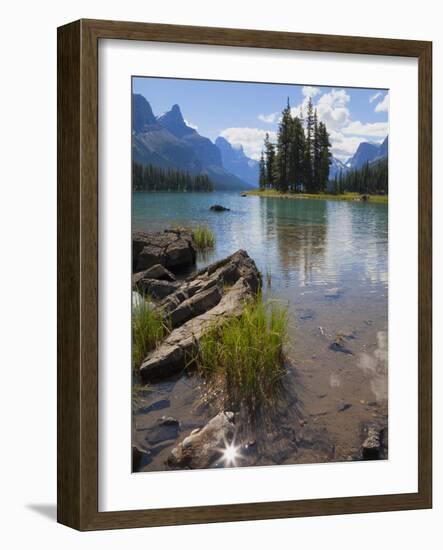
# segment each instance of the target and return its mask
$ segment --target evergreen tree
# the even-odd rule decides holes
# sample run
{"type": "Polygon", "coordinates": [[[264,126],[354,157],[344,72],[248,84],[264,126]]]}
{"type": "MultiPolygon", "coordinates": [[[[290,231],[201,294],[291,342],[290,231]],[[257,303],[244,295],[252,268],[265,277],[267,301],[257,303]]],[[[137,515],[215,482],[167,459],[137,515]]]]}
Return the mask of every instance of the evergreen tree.
{"type": "Polygon", "coordinates": [[[323,122],[320,122],[318,126],[319,152],[319,165],[318,169],[319,185],[318,191],[322,192],[326,191],[329,179],[330,165],[332,156],[330,152],[331,144],[329,140],[329,135],[326,126],[323,122]]]}
{"type": "Polygon", "coordinates": [[[313,118],[313,125],[312,148],[311,160],[312,172],[312,192],[316,193],[320,191],[322,187],[320,179],[321,179],[321,153],[320,132],[317,113],[317,111],[315,108],[313,118]]]}
{"type": "Polygon", "coordinates": [[[206,174],[192,175],[188,173],[173,169],[166,169],[151,165],[142,165],[134,162],[132,166],[132,183],[134,191],[213,191],[213,185],[206,174]]]}
{"type": "Polygon", "coordinates": [[[279,191],[284,193],[288,191],[288,189],[290,178],[290,154],[292,131],[292,121],[290,105],[288,97],[286,108],[282,112],[281,120],[279,125],[277,143],[276,165],[277,185],[279,191]]]}
{"type": "Polygon", "coordinates": [[[309,96],[307,108],[306,123],[306,143],[304,155],[304,184],[307,192],[310,193],[314,192],[313,179],[313,156],[314,128],[314,118],[312,100],[309,96]]]}
{"type": "Polygon", "coordinates": [[[289,183],[290,189],[294,192],[300,190],[304,179],[304,166],[305,144],[305,138],[302,119],[299,117],[294,117],[292,121],[291,141],[289,165],[289,183]]]}
{"type": "Polygon", "coordinates": [[[270,141],[268,132],[267,134],[266,132],[264,146],[265,150],[266,168],[266,180],[268,188],[274,189],[276,186],[275,170],[276,158],[276,154],[274,145],[270,141]]]}
{"type": "Polygon", "coordinates": [[[349,171],[345,174],[340,174],[339,183],[341,193],[346,192],[352,192],[366,194],[388,194],[388,160],[384,159],[373,163],[366,163],[361,169],[349,171]]]}
{"type": "Polygon", "coordinates": [[[259,163],[259,186],[260,190],[264,190],[266,187],[266,166],[263,149],[262,151],[259,163]]]}

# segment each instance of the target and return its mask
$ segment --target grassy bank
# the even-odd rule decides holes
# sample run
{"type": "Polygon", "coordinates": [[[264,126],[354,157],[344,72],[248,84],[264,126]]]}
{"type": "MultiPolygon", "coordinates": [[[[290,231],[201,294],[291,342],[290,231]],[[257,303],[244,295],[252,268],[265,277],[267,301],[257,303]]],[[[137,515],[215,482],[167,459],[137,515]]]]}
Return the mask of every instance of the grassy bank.
{"type": "Polygon", "coordinates": [[[260,295],[245,306],[243,313],[238,318],[231,318],[221,325],[215,327],[201,339],[196,359],[197,367],[201,375],[219,386],[220,382],[225,386],[228,400],[232,403],[243,403],[252,409],[260,402],[272,396],[278,388],[284,373],[283,364],[283,347],[287,338],[288,317],[286,308],[273,301],[263,302],[260,295]]]}
{"type": "Polygon", "coordinates": [[[141,303],[133,307],[132,318],[132,355],[133,367],[136,368],[140,365],[147,353],[156,347],[166,334],[167,329],[159,312],[153,308],[149,300],[145,298],[141,303]]]}
{"type": "Polygon", "coordinates": [[[245,192],[248,195],[264,197],[294,199],[313,199],[355,201],[360,201],[367,200],[367,202],[378,203],[388,203],[388,195],[363,195],[356,193],[333,194],[329,193],[310,194],[308,193],[282,193],[275,190],[265,190],[263,191],[257,190],[245,192]],[[367,199],[363,199],[363,197],[367,197],[367,199]]]}

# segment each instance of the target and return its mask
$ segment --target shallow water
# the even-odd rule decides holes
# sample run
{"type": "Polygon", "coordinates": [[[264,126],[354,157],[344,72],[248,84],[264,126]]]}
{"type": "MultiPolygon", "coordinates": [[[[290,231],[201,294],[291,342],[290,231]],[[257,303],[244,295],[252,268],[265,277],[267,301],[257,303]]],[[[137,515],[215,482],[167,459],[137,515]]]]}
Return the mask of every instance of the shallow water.
{"type": "MultiPolygon", "coordinates": [[[[302,430],[306,435],[304,444],[302,434],[288,452],[279,454],[262,452],[244,464],[266,464],[350,459],[357,453],[363,424],[373,422],[385,425],[387,421],[388,207],[384,204],[322,200],[242,197],[237,193],[135,193],[133,197],[133,230],[158,231],[177,225],[189,227],[207,224],[216,235],[216,245],[213,251],[198,259],[199,267],[231,254],[242,247],[255,261],[263,276],[266,294],[288,304],[291,322],[289,333],[291,343],[287,353],[294,366],[288,379],[300,405],[302,430]],[[229,212],[211,212],[208,207],[217,203],[230,208],[229,212]],[[331,345],[340,333],[345,345],[338,351],[331,345]],[[350,406],[339,411],[343,402],[350,406]]],[[[200,390],[198,381],[180,379],[174,383],[159,385],[145,401],[154,403],[161,393],[169,396],[169,407],[156,413],[158,418],[164,414],[177,416],[190,430],[210,416],[212,411],[190,406],[200,390]]],[[[146,469],[159,469],[174,440],[157,453],[146,469]]],[[[136,431],[157,420],[151,411],[148,415],[136,414],[136,431]]],[[[269,426],[266,437],[272,439],[269,426]]]]}

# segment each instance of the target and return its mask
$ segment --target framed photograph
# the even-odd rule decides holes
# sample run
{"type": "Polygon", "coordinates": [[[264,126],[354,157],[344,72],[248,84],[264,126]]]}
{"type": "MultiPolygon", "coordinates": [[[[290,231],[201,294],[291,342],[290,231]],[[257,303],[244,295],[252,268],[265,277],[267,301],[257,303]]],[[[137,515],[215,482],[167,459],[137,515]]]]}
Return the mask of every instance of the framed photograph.
{"type": "Polygon", "coordinates": [[[58,28],[58,522],[80,530],[90,530],[429,508],[432,504],[432,375],[431,366],[432,48],[430,42],[87,20],[81,20],[58,28]]]}

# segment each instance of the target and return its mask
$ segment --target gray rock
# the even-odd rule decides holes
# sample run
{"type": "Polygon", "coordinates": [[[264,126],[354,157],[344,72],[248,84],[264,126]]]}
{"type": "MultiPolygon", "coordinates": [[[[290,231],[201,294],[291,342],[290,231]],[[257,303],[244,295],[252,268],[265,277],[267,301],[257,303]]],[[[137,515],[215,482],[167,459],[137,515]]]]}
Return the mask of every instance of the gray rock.
{"type": "Polygon", "coordinates": [[[172,282],[154,279],[143,278],[138,282],[137,287],[143,294],[147,294],[153,298],[157,300],[161,300],[170,294],[177,290],[180,284],[176,282],[172,282]]]}
{"type": "Polygon", "coordinates": [[[337,408],[338,413],[339,412],[343,412],[351,408],[352,406],[351,404],[342,400],[339,404],[337,408]]]}
{"type": "Polygon", "coordinates": [[[345,336],[341,334],[338,334],[333,342],[330,344],[329,349],[336,352],[340,352],[349,355],[353,355],[352,351],[348,348],[346,346],[345,340],[345,336]]]}
{"type": "Polygon", "coordinates": [[[232,441],[234,434],[234,413],[230,412],[221,412],[209,421],[203,428],[195,430],[173,449],[167,460],[168,465],[174,468],[181,468],[185,467],[193,469],[213,467],[222,461],[223,455],[223,448],[232,441]]]}
{"type": "Polygon", "coordinates": [[[150,405],[146,406],[139,407],[137,410],[137,414],[148,414],[148,413],[170,407],[170,400],[168,399],[162,399],[160,400],[155,402],[150,405]]]}
{"type": "MultiPolygon", "coordinates": [[[[159,306],[163,311],[165,317],[171,319],[175,328],[159,346],[147,355],[140,368],[140,374],[145,382],[157,381],[179,373],[190,362],[201,337],[217,323],[222,323],[227,317],[240,315],[243,310],[245,302],[257,292],[260,284],[260,275],[255,264],[245,251],[240,250],[231,256],[198,272],[194,277],[190,278],[180,285],[176,292],[167,297],[159,306]],[[229,286],[223,295],[221,290],[228,279],[233,285],[229,286]]],[[[179,283],[166,283],[170,285],[179,283]]]]}
{"type": "Polygon", "coordinates": [[[210,210],[213,211],[218,212],[229,211],[230,209],[221,205],[217,204],[210,206],[210,210]]]}
{"type": "Polygon", "coordinates": [[[173,273],[160,264],[156,264],[144,272],[143,278],[148,278],[153,279],[164,280],[172,282],[176,280],[176,278],[173,273]]]}
{"type": "Polygon", "coordinates": [[[363,459],[368,460],[375,460],[380,458],[381,449],[382,445],[382,431],[373,425],[368,428],[367,436],[362,445],[362,455],[363,459]]]}
{"type": "Polygon", "coordinates": [[[163,442],[176,439],[178,437],[180,430],[180,424],[175,418],[171,417],[163,417],[158,419],[156,425],[151,428],[147,431],[146,437],[146,441],[151,445],[156,445],[163,442]]]}
{"type": "Polygon", "coordinates": [[[219,286],[215,285],[208,289],[195,294],[190,298],[180,303],[177,308],[171,311],[168,317],[171,323],[174,328],[194,317],[204,313],[218,304],[223,296],[219,286]]]}
{"type": "Polygon", "coordinates": [[[327,298],[333,299],[337,299],[340,297],[341,293],[341,289],[339,288],[333,288],[325,291],[324,296],[327,298]]]}
{"type": "Polygon", "coordinates": [[[173,269],[179,270],[190,267],[195,264],[196,258],[196,248],[191,233],[181,229],[176,231],[168,230],[162,233],[146,233],[138,232],[133,234],[133,270],[136,272],[144,271],[158,265],[173,269]]]}

